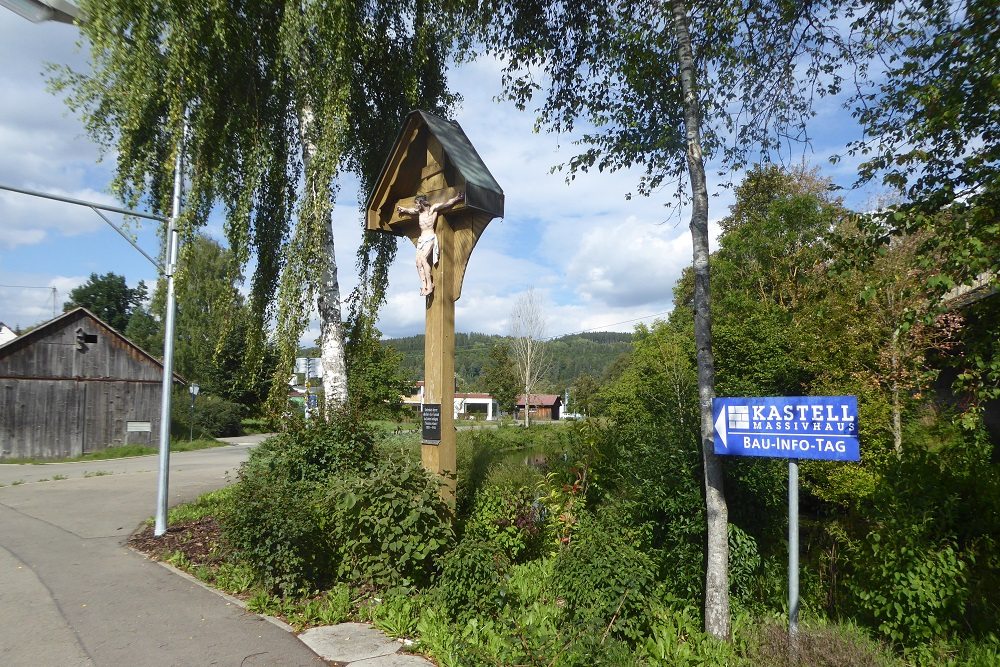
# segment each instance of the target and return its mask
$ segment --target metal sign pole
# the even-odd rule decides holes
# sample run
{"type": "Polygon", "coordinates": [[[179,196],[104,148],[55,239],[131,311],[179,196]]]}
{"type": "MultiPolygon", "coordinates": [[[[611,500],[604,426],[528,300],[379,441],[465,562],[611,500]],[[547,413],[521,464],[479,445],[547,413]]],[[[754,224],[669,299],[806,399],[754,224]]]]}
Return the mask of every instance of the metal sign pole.
{"type": "Polygon", "coordinates": [[[795,660],[798,625],[799,601],[799,537],[798,514],[798,466],[797,459],[790,459],[788,463],[788,501],[789,505],[788,550],[788,587],[789,627],[789,655],[793,665],[795,660]]]}

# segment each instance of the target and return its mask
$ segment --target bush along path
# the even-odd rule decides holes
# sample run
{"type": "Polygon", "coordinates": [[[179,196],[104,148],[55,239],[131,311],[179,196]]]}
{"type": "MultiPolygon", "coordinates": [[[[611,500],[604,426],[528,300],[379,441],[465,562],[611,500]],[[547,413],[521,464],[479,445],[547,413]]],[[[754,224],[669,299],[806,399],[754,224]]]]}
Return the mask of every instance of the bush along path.
{"type": "MultiPolygon", "coordinates": [[[[702,631],[699,611],[703,525],[697,471],[697,438],[678,439],[678,447],[652,446],[659,434],[637,426],[609,428],[588,420],[564,429],[501,429],[458,433],[459,485],[454,511],[442,504],[436,484],[419,465],[419,443],[386,434],[380,442],[362,419],[343,414],[326,423],[295,427],[256,446],[232,485],[172,511],[166,539],[152,539],[147,530],[134,535],[131,545],[239,598],[249,611],[282,619],[320,654],[341,665],[357,661],[356,654],[326,652],[321,643],[387,652],[376,664],[421,664],[399,651],[419,652],[443,667],[679,665],[748,667],[789,664],[782,571],[762,545],[768,534],[730,525],[731,579],[736,608],[731,641],[720,641],[702,631]],[[366,624],[407,644],[373,635],[366,624]]],[[[835,667],[1000,664],[997,643],[943,635],[921,644],[889,643],[879,629],[856,618],[824,615],[822,581],[809,578],[796,658],[798,667],[835,667]]]]}

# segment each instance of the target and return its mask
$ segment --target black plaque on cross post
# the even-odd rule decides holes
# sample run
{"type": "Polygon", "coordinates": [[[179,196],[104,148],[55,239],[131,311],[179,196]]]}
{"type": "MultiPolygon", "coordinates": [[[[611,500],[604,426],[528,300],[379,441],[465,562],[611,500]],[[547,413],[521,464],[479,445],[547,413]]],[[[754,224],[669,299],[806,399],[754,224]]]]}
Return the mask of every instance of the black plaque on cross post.
{"type": "Polygon", "coordinates": [[[441,439],[441,404],[424,404],[422,412],[423,429],[422,432],[422,442],[429,444],[438,444],[441,439]]]}

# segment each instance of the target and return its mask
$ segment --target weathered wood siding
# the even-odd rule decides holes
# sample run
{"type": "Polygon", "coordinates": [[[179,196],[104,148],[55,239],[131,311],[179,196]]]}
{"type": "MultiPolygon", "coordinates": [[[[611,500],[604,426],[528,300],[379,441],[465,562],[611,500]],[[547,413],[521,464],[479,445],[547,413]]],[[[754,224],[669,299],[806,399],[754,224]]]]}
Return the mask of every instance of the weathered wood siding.
{"type": "Polygon", "coordinates": [[[158,444],[162,368],[140,350],[85,311],[81,310],[66,315],[0,348],[0,458],[52,458],[74,456],[122,444],[158,444]],[[150,423],[150,432],[127,432],[128,421],[150,423]],[[77,328],[92,338],[81,349],[77,344],[77,328]]]}

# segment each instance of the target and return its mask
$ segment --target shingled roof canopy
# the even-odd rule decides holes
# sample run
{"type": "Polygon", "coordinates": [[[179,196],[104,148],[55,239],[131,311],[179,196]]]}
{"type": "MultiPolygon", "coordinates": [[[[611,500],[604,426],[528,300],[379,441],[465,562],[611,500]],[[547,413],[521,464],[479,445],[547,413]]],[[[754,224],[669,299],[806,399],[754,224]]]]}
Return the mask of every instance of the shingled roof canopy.
{"type": "Polygon", "coordinates": [[[465,193],[464,207],[487,214],[489,219],[504,216],[504,193],[481,159],[459,124],[416,109],[408,115],[366,205],[368,229],[385,231],[398,235],[412,236],[413,231],[401,224],[396,209],[397,203],[421,193],[421,183],[426,175],[429,139],[436,139],[440,144],[445,157],[444,172],[445,180],[452,188],[465,193]]]}

